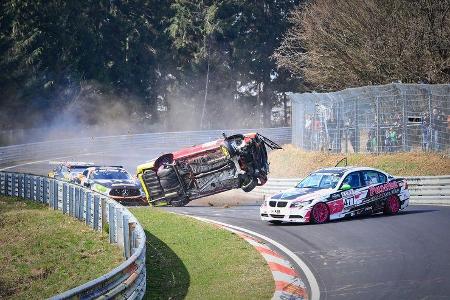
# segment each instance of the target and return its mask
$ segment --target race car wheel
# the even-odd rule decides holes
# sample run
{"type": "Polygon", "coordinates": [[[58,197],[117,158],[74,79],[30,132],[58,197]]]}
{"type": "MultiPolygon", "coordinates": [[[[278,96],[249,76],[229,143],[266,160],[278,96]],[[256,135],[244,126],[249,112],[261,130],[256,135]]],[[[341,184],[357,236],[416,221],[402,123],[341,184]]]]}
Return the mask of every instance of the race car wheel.
{"type": "Polygon", "coordinates": [[[168,167],[163,167],[158,170],[157,174],[160,180],[160,183],[166,193],[172,192],[177,190],[181,187],[180,186],[179,182],[174,170],[172,168],[168,167]]]}
{"type": "Polygon", "coordinates": [[[258,183],[257,179],[253,177],[247,177],[247,179],[242,183],[241,187],[243,191],[248,192],[252,191],[257,185],[258,183]]]}
{"type": "Polygon", "coordinates": [[[170,205],[174,207],[182,207],[188,204],[189,202],[190,201],[186,198],[178,198],[176,199],[175,199],[171,201],[170,200],[170,205]]]}
{"type": "Polygon", "coordinates": [[[398,213],[400,209],[400,203],[399,199],[395,195],[391,195],[386,201],[384,211],[385,214],[393,215],[398,213]]]}
{"type": "Polygon", "coordinates": [[[313,222],[313,223],[320,224],[327,222],[329,218],[329,211],[328,207],[325,203],[321,202],[319,202],[313,206],[311,214],[311,218],[313,222]]]}

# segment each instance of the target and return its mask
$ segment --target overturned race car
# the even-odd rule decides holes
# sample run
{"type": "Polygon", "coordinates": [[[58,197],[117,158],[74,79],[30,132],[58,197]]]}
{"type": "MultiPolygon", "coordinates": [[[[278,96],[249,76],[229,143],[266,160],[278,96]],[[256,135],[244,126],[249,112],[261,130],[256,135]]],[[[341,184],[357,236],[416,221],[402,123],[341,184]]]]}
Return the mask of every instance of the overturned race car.
{"type": "Polygon", "coordinates": [[[154,204],[163,203],[174,206],[184,206],[192,200],[229,190],[240,188],[246,192],[253,190],[256,186],[265,184],[269,170],[266,146],[271,149],[281,149],[280,145],[257,133],[230,135],[218,140],[187,148],[171,153],[165,154],[151,161],[137,167],[137,174],[149,203],[154,204]]]}
{"type": "Polygon", "coordinates": [[[386,173],[376,169],[359,167],[336,167],[317,170],[304,179],[295,187],[272,196],[261,205],[260,210],[261,219],[275,224],[284,222],[315,223],[323,223],[332,220],[365,214],[383,213],[392,215],[397,213],[408,206],[410,194],[406,180],[402,178],[396,178],[386,173]]]}

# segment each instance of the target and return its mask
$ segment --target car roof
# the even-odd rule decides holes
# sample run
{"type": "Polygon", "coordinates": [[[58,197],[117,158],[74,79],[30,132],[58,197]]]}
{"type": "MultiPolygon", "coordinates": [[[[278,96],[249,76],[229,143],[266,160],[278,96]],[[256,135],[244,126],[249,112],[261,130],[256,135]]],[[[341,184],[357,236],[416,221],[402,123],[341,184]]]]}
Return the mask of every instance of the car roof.
{"type": "Polygon", "coordinates": [[[93,166],[95,167],[91,167],[87,168],[90,170],[107,171],[115,171],[122,170],[127,171],[121,166],[93,166]]]}
{"type": "Polygon", "coordinates": [[[320,169],[315,171],[314,173],[339,173],[343,174],[348,172],[355,171],[372,170],[384,173],[387,173],[380,170],[374,168],[368,167],[348,166],[344,166],[346,167],[329,167],[320,169]]]}

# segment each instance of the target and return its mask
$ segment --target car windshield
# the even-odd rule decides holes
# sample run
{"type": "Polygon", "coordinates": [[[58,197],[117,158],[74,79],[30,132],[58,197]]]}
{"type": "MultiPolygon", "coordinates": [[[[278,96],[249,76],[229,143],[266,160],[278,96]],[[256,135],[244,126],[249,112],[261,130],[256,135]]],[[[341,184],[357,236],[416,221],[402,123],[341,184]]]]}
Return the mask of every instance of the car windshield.
{"type": "Polygon", "coordinates": [[[113,179],[120,180],[131,180],[132,178],[129,173],[124,170],[97,170],[92,173],[92,179],[100,179],[115,180],[113,179]]]}
{"type": "Polygon", "coordinates": [[[338,173],[323,173],[317,172],[319,173],[313,173],[308,176],[299,183],[296,187],[299,188],[311,188],[322,189],[335,188],[338,182],[342,175],[338,173]]]}

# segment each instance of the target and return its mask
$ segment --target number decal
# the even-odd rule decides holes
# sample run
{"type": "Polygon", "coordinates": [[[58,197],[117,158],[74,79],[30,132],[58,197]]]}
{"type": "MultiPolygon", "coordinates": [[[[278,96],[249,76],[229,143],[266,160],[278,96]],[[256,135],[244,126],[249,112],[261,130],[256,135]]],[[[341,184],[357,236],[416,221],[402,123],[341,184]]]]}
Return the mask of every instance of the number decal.
{"type": "Polygon", "coordinates": [[[345,206],[353,206],[355,203],[354,197],[349,197],[351,198],[344,198],[344,202],[345,206]]]}

